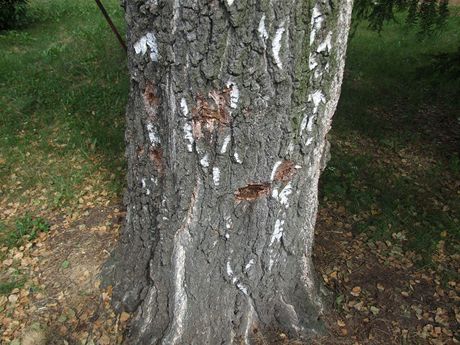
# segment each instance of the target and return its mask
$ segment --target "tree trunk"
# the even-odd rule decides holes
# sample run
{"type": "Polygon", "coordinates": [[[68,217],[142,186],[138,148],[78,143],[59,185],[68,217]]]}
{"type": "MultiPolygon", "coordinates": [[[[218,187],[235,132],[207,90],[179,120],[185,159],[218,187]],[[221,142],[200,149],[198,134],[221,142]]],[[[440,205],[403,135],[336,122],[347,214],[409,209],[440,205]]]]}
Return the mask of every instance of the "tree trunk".
{"type": "Polygon", "coordinates": [[[339,97],[352,4],[352,0],[282,0],[125,0],[128,29],[128,51],[131,86],[127,117],[128,189],[125,196],[127,215],[119,246],[114,255],[114,303],[117,309],[135,313],[126,342],[132,344],[252,344],[272,331],[281,331],[293,337],[311,337],[321,329],[320,315],[323,309],[311,261],[311,253],[318,200],[318,181],[327,145],[326,137],[339,97]]]}

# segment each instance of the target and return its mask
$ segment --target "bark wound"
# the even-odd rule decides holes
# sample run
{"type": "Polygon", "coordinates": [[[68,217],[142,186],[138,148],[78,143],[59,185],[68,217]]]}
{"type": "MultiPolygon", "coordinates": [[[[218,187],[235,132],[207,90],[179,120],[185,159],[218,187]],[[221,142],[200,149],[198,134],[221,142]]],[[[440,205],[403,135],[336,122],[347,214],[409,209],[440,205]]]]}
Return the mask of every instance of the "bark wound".
{"type": "Polygon", "coordinates": [[[286,182],[292,179],[295,174],[296,174],[298,167],[294,162],[289,160],[284,160],[277,169],[274,178],[274,180],[279,181],[286,182]]]}
{"type": "Polygon", "coordinates": [[[160,148],[154,148],[149,150],[149,157],[151,161],[152,161],[155,168],[160,174],[162,174],[164,170],[163,161],[163,150],[160,148]]]}
{"type": "Polygon", "coordinates": [[[199,94],[196,97],[196,106],[192,109],[193,125],[193,133],[195,138],[198,139],[202,137],[202,129],[204,128],[211,132],[213,132],[216,127],[227,126],[230,122],[230,95],[231,87],[227,87],[220,91],[211,91],[208,96],[213,101],[209,101],[205,97],[199,94]]]}
{"type": "Polygon", "coordinates": [[[148,82],[145,89],[144,94],[144,96],[149,105],[153,106],[157,106],[159,104],[159,100],[156,94],[156,90],[152,82],[148,82]]]}
{"type": "Polygon", "coordinates": [[[235,192],[235,196],[237,200],[241,200],[252,201],[262,197],[270,194],[270,191],[271,187],[270,183],[256,183],[252,184],[248,184],[247,186],[240,188],[235,192]]]}
{"type": "Polygon", "coordinates": [[[144,104],[147,111],[148,115],[151,120],[155,119],[157,111],[158,106],[160,102],[158,97],[157,94],[157,90],[153,83],[151,81],[147,81],[145,89],[143,93],[144,104]]]}
{"type": "Polygon", "coordinates": [[[136,153],[138,158],[142,157],[144,154],[144,148],[139,145],[138,145],[136,149],[136,153]]]}

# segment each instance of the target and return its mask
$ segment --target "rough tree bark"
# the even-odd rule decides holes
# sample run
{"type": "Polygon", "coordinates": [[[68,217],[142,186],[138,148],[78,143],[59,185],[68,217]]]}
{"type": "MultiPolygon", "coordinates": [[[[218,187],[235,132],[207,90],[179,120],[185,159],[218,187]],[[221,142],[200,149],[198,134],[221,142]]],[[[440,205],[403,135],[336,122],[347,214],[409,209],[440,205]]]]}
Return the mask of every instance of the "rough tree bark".
{"type": "Polygon", "coordinates": [[[135,313],[127,339],[128,344],[249,344],[273,330],[280,330],[294,337],[309,337],[320,331],[323,305],[315,280],[311,257],[317,202],[318,181],[327,145],[326,135],[339,98],[352,4],[351,0],[126,0],[125,5],[128,28],[129,66],[131,81],[130,99],[127,111],[127,128],[128,188],[125,198],[127,217],[118,248],[113,255],[114,304],[119,309],[135,313]]]}

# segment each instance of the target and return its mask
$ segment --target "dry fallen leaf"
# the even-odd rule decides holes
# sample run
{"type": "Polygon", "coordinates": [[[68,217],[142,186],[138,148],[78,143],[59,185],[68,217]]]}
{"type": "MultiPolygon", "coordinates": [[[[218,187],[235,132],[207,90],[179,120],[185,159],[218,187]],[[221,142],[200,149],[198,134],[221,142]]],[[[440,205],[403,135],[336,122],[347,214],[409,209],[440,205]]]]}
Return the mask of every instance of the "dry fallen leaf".
{"type": "Polygon", "coordinates": [[[360,295],[361,291],[361,287],[357,286],[355,286],[351,291],[351,295],[355,296],[356,297],[360,295]]]}
{"type": "Polygon", "coordinates": [[[122,312],[120,315],[120,322],[124,323],[125,322],[130,318],[130,314],[126,313],[127,312],[122,312]]]}
{"type": "Polygon", "coordinates": [[[377,315],[379,314],[380,310],[380,309],[374,306],[372,306],[371,305],[370,310],[372,313],[372,314],[377,315]]]}
{"type": "Polygon", "coordinates": [[[16,303],[18,299],[18,295],[13,294],[8,297],[8,301],[11,303],[16,303]]]}

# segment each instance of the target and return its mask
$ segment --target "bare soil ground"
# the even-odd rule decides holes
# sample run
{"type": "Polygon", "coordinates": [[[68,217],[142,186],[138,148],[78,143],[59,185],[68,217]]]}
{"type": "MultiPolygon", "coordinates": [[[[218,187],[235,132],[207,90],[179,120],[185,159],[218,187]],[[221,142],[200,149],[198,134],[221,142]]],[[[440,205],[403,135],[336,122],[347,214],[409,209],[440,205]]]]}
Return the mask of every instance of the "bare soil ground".
{"type": "MultiPolygon", "coordinates": [[[[22,246],[8,251],[0,265],[0,269],[5,280],[20,271],[25,283],[21,288],[16,288],[7,296],[0,297],[1,314],[0,321],[2,336],[2,344],[44,345],[49,344],[102,344],[107,345],[119,343],[122,335],[120,317],[115,315],[109,306],[110,290],[101,290],[99,276],[101,266],[106,260],[116,241],[123,214],[115,204],[86,209],[79,220],[64,218],[53,224],[49,233],[42,233],[37,239],[22,246]]],[[[122,321],[126,322],[127,316],[122,314],[122,321]]]]}
{"type": "MultiPolygon", "coordinates": [[[[327,316],[331,334],[325,341],[333,344],[341,338],[346,344],[458,344],[460,337],[459,328],[460,316],[459,299],[460,285],[458,281],[447,281],[441,277],[436,267],[428,268],[416,267],[413,263],[414,253],[404,253],[398,241],[371,241],[364,235],[354,234],[351,230],[350,219],[343,208],[337,205],[325,205],[320,209],[316,236],[315,259],[318,271],[328,289],[333,292],[333,311],[327,316]]],[[[450,264],[458,267],[460,257],[456,256],[450,264]]],[[[442,245],[438,251],[439,259],[444,259],[442,245]]]]}

